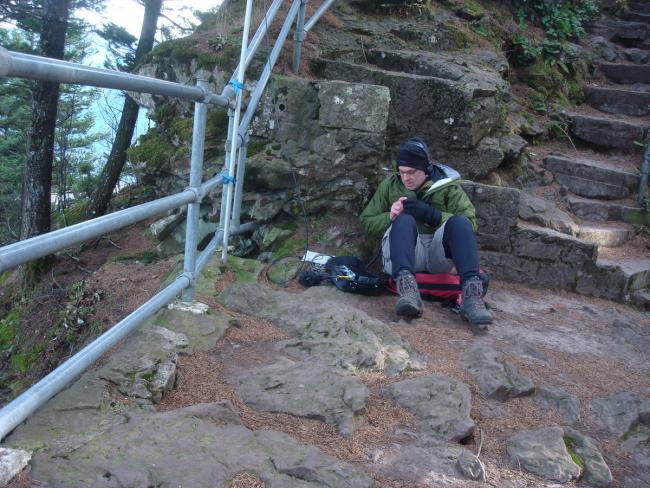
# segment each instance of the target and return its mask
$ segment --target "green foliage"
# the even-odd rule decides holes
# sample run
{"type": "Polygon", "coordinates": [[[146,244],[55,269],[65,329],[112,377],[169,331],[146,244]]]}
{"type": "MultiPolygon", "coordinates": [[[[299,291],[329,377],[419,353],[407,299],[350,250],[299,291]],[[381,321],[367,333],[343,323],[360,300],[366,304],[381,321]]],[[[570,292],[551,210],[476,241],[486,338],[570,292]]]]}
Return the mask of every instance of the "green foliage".
{"type": "MultiPolygon", "coordinates": [[[[2,208],[0,223],[0,246],[18,240],[20,230],[21,193],[23,170],[27,153],[27,142],[31,113],[32,82],[17,78],[0,82],[0,208],[2,208]]],[[[0,29],[0,45],[13,51],[32,52],[34,39],[19,31],[0,29]]]]}
{"type": "Polygon", "coordinates": [[[72,331],[86,325],[88,321],[88,317],[94,313],[94,305],[101,300],[101,292],[94,290],[89,290],[85,285],[85,281],[81,281],[72,284],[68,291],[68,300],[64,307],[59,314],[59,324],[72,331]]]}
{"type": "Polygon", "coordinates": [[[137,144],[128,149],[127,153],[129,158],[132,163],[144,163],[150,171],[154,170],[161,167],[172,159],[176,151],[167,134],[158,125],[139,137],[137,144]]]}
{"type": "Polygon", "coordinates": [[[118,262],[135,261],[140,262],[145,264],[149,264],[159,260],[159,256],[153,251],[144,251],[137,253],[133,254],[113,256],[108,259],[108,262],[118,262]]]}
{"type": "Polygon", "coordinates": [[[135,65],[135,55],[137,43],[137,38],[129,33],[125,28],[116,24],[110,22],[102,26],[96,33],[106,41],[108,55],[104,63],[106,68],[129,72],[135,65]]]}
{"type": "Polygon", "coordinates": [[[562,0],[514,0],[515,16],[518,22],[519,30],[511,40],[510,58],[515,64],[520,66],[532,63],[541,55],[546,62],[556,66],[568,75],[572,52],[567,47],[567,42],[577,40],[585,36],[584,25],[598,14],[599,8],[596,0],[580,0],[573,2],[562,0]],[[540,40],[529,36],[525,32],[528,22],[541,27],[544,32],[544,38],[540,40]]]}
{"type": "Polygon", "coordinates": [[[628,0],[615,0],[615,4],[613,9],[611,9],[611,13],[618,16],[621,16],[627,12],[629,7],[628,2],[628,0]]]}
{"type": "Polygon", "coordinates": [[[4,348],[10,345],[17,333],[21,318],[21,310],[11,310],[0,322],[0,348],[4,348]]]}
{"type": "Polygon", "coordinates": [[[25,373],[29,371],[38,358],[38,352],[22,352],[13,354],[10,358],[10,365],[16,372],[21,373],[25,373]]]}
{"type": "MultiPolygon", "coordinates": [[[[90,107],[99,94],[98,90],[80,86],[61,84],[60,90],[54,146],[52,190],[57,196],[57,209],[62,212],[75,197],[88,195],[95,186],[95,157],[89,148],[104,135],[91,132],[94,120],[90,107]]],[[[21,195],[23,171],[27,156],[29,131],[31,123],[33,83],[16,77],[0,84],[0,206],[3,210],[0,222],[0,245],[17,240],[20,230],[21,195]]],[[[14,51],[33,53],[37,44],[36,34],[28,31],[0,29],[0,45],[14,51]]],[[[83,61],[91,49],[89,41],[80,33],[69,34],[66,49],[66,59],[78,62],[83,61]]]]}
{"type": "Polygon", "coordinates": [[[88,208],[90,204],[90,200],[86,199],[82,199],[73,203],[62,211],[54,212],[52,216],[52,225],[53,229],[69,226],[79,223],[85,220],[88,208]]]}

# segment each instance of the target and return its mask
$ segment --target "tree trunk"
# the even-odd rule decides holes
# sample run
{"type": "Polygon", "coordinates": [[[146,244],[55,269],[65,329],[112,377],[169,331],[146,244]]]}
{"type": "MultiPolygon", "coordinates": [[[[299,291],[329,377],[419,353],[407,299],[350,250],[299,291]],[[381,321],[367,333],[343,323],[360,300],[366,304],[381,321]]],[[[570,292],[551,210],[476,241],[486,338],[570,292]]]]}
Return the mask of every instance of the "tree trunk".
{"type": "MultiPolygon", "coordinates": [[[[106,212],[112,194],[118,181],[126,160],[126,151],[130,146],[138,116],[139,106],[126,94],[123,109],[116,134],[108,160],[99,178],[96,191],[90,204],[87,215],[90,219],[102,215],[106,212]]],[[[160,14],[163,0],[145,0],[145,14],[137,49],[135,55],[135,64],[139,63],[145,54],[152,50],[156,29],[157,21],[160,14]]]]}
{"type": "MultiPolygon", "coordinates": [[[[53,147],[59,91],[59,84],[52,82],[36,82],[34,88],[31,126],[29,136],[29,151],[25,166],[22,193],[21,226],[21,239],[26,239],[50,231],[50,226],[53,147]]],[[[40,39],[41,55],[52,58],[63,59],[70,4],[70,0],[43,0],[43,19],[40,39]]],[[[32,289],[39,272],[44,266],[44,261],[32,263],[23,270],[23,289],[32,289]]]]}

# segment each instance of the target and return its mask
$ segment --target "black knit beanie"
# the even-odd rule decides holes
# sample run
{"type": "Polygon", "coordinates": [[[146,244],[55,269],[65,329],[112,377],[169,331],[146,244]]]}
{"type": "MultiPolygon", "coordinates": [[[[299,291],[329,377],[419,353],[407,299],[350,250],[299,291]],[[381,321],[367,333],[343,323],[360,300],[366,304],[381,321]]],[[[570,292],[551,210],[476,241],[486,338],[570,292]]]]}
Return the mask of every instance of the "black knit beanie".
{"type": "Polygon", "coordinates": [[[418,138],[411,138],[400,147],[397,156],[397,167],[404,166],[414,168],[426,172],[429,164],[429,159],[428,148],[422,139],[418,138]]]}

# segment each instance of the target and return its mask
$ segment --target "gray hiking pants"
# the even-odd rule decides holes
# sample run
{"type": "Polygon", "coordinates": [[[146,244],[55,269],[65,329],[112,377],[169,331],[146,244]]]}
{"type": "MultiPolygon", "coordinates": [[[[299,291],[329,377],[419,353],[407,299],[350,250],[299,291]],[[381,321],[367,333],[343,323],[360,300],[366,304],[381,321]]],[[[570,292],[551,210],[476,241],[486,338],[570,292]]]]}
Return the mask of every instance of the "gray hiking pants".
{"type": "MultiPolygon", "coordinates": [[[[443,246],[443,238],[446,221],[436,230],[434,234],[418,234],[415,250],[415,261],[414,272],[425,272],[433,274],[453,272],[455,269],[453,260],[446,258],[443,246]]],[[[391,226],[386,231],[381,242],[383,267],[385,273],[392,276],[392,265],[390,257],[390,236],[391,226]]]]}

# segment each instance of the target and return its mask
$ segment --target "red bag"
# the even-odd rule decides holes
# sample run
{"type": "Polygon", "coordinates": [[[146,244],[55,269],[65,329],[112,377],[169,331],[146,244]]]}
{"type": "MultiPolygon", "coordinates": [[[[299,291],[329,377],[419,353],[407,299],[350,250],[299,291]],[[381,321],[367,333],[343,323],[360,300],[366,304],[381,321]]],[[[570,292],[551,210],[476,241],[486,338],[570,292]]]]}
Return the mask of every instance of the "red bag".
{"type": "MultiPolygon", "coordinates": [[[[457,301],[462,293],[460,280],[460,276],[456,274],[444,273],[437,274],[421,273],[416,273],[415,277],[421,295],[441,300],[452,300],[457,301]]],[[[489,280],[488,274],[481,270],[480,275],[483,282],[483,288],[485,294],[488,288],[489,280]]],[[[386,287],[391,292],[397,294],[395,282],[389,277],[386,287]]]]}

